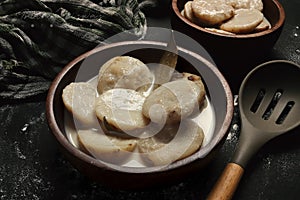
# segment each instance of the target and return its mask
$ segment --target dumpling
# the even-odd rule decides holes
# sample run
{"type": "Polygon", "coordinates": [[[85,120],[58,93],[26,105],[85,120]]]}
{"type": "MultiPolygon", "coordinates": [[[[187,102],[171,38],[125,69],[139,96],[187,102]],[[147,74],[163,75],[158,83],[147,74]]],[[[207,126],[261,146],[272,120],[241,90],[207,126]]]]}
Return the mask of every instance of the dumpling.
{"type": "Polygon", "coordinates": [[[255,30],[256,27],[262,22],[264,17],[262,13],[259,10],[255,9],[238,9],[240,10],[236,10],[235,13],[234,17],[229,20],[221,25],[220,27],[222,30],[231,32],[236,33],[250,33],[255,30]]]}
{"type": "Polygon", "coordinates": [[[80,125],[87,126],[92,126],[98,124],[97,118],[95,112],[95,101],[97,93],[95,88],[90,84],[86,82],[73,82],[66,86],[63,90],[62,96],[63,102],[67,110],[73,114],[74,119],[78,120],[80,123],[80,125]]]}
{"type": "Polygon", "coordinates": [[[97,89],[99,94],[114,88],[120,88],[131,89],[135,90],[139,88],[144,85],[151,83],[153,78],[152,74],[146,65],[141,61],[139,59],[128,56],[116,56],[106,62],[102,66],[99,71],[98,80],[98,84],[97,89]]]}
{"type": "Polygon", "coordinates": [[[226,0],[226,3],[236,9],[256,9],[260,11],[264,10],[263,9],[263,4],[262,0],[226,0]]]}
{"type": "Polygon", "coordinates": [[[167,165],[177,160],[187,157],[197,151],[201,147],[204,138],[204,134],[202,128],[196,123],[189,119],[188,120],[184,120],[179,124],[167,126],[160,132],[154,136],[144,139],[139,139],[137,146],[140,153],[146,165],[155,166],[163,165],[167,165]]]}
{"type": "Polygon", "coordinates": [[[152,92],[145,100],[142,111],[144,116],[148,117],[152,122],[159,123],[165,123],[169,124],[176,123],[198,111],[204,101],[205,97],[205,89],[200,77],[189,73],[184,73],[183,78],[163,84],[152,92]]]}
{"type": "Polygon", "coordinates": [[[78,139],[80,147],[83,151],[91,155],[97,159],[113,164],[122,164],[126,162],[129,158],[131,156],[131,152],[133,152],[137,145],[137,139],[120,139],[116,137],[111,137],[100,132],[95,131],[91,130],[78,130],[78,139]]]}
{"type": "Polygon", "coordinates": [[[210,26],[215,25],[221,24],[222,22],[231,18],[234,14],[234,8],[231,6],[225,3],[225,1],[219,0],[210,0],[212,1],[204,0],[194,0],[191,5],[194,15],[202,24],[210,26]]]}
{"type": "Polygon", "coordinates": [[[258,32],[266,30],[271,28],[271,24],[270,23],[265,16],[263,20],[254,30],[256,32],[258,32]]]}
{"type": "Polygon", "coordinates": [[[142,94],[130,89],[116,88],[107,91],[100,95],[96,100],[96,104],[95,106],[97,118],[103,122],[105,116],[107,122],[117,130],[125,132],[128,131],[136,130],[144,128],[148,124],[149,120],[142,114],[142,108],[145,98],[142,94]]]}
{"type": "Polygon", "coordinates": [[[192,7],[192,2],[194,1],[189,1],[185,3],[183,11],[184,11],[184,15],[183,16],[190,20],[192,22],[199,25],[201,24],[200,20],[196,17],[195,17],[192,7]]]}

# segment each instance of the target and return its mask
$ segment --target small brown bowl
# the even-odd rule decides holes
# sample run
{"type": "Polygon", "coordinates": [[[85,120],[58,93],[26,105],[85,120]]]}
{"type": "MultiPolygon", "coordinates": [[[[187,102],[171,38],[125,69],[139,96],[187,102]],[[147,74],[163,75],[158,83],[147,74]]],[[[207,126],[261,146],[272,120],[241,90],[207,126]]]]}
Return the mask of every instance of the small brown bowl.
{"type": "MultiPolygon", "coordinates": [[[[278,0],[262,0],[264,6],[263,11],[264,16],[267,18],[271,25],[271,29],[255,33],[247,34],[241,34],[231,35],[218,33],[204,28],[190,21],[186,18],[182,16],[180,12],[183,10],[185,3],[189,0],[172,0],[172,16],[171,20],[172,28],[181,32],[191,37],[202,45],[212,57],[218,67],[230,84],[232,78],[235,76],[239,76],[240,82],[249,71],[255,66],[260,63],[265,56],[270,52],[281,34],[285,19],[285,14],[284,9],[278,0]]],[[[238,83],[235,87],[236,91],[238,91],[238,83]]]]}
{"type": "Polygon", "coordinates": [[[130,167],[116,166],[112,167],[99,160],[83,152],[71,144],[66,135],[64,117],[64,105],[62,99],[62,89],[75,80],[78,72],[84,72],[82,80],[88,80],[97,75],[100,67],[105,62],[112,57],[122,55],[130,55],[137,58],[146,63],[156,62],[153,58],[160,58],[162,54],[161,49],[165,48],[166,43],[150,41],[127,41],[125,42],[118,42],[102,46],[83,54],[71,62],[60,72],[51,85],[47,98],[46,107],[48,123],[54,137],[58,143],[60,148],[67,158],[77,169],[88,177],[109,186],[124,189],[134,189],[157,186],[181,180],[189,175],[200,170],[210,162],[225,139],[233,116],[233,99],[231,91],[225,79],[215,66],[196,53],[190,51],[179,47],[179,55],[178,66],[184,66],[184,68],[178,68],[178,71],[183,71],[200,74],[204,80],[209,98],[216,114],[215,117],[215,124],[212,138],[209,143],[193,154],[188,157],[170,164],[162,168],[144,167],[130,167]]]}

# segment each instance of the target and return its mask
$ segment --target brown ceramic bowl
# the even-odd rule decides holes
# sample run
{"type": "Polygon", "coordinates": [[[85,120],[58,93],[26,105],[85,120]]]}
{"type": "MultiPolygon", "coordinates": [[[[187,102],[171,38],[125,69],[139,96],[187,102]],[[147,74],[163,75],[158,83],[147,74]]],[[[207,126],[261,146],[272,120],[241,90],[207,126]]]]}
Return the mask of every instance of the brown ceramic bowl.
{"type": "MultiPolygon", "coordinates": [[[[239,76],[240,82],[253,67],[260,63],[265,56],[270,52],[281,34],[285,19],[285,12],[278,0],[262,0],[264,5],[263,14],[269,21],[272,27],[272,28],[261,32],[246,34],[232,35],[217,33],[206,29],[193,23],[186,18],[182,16],[180,12],[183,10],[185,3],[189,0],[172,0],[172,16],[171,23],[174,30],[180,31],[191,37],[200,43],[208,52],[212,57],[220,70],[228,81],[230,83],[232,78],[235,76],[239,76]]],[[[234,85],[237,92],[238,90],[238,85],[234,85]]]]}
{"type": "Polygon", "coordinates": [[[232,119],[233,111],[233,101],[231,91],[225,79],[215,66],[199,55],[192,52],[186,49],[179,48],[179,55],[178,66],[184,66],[184,68],[178,67],[178,71],[185,71],[197,74],[201,74],[206,86],[208,96],[216,114],[215,117],[215,124],[210,142],[195,153],[188,157],[170,164],[162,168],[148,167],[128,167],[116,166],[112,167],[101,161],[96,159],[73,146],[67,138],[65,129],[64,114],[64,105],[62,99],[62,90],[69,84],[74,81],[77,76],[79,71],[84,73],[80,81],[88,80],[93,77],[97,76],[100,66],[109,59],[115,56],[124,55],[130,55],[139,59],[146,63],[151,62],[156,62],[154,58],[159,58],[162,54],[161,50],[166,44],[161,42],[147,41],[130,41],[125,42],[118,42],[96,48],[80,56],[68,64],[58,75],[51,85],[47,98],[47,119],[53,135],[68,160],[81,172],[92,179],[112,187],[127,189],[133,189],[149,187],[170,183],[181,180],[189,175],[202,169],[212,160],[225,138],[232,119]]]}

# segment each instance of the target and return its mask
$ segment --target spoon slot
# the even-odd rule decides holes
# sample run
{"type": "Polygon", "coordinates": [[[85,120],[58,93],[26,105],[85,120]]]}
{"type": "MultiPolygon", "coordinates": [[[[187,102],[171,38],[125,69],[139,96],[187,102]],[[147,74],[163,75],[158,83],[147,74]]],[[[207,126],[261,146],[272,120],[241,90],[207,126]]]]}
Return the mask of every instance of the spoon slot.
{"type": "Polygon", "coordinates": [[[289,113],[292,109],[295,104],[295,102],[293,101],[289,101],[284,108],[277,120],[276,119],[276,124],[282,124],[288,115],[289,113]]]}
{"type": "Polygon", "coordinates": [[[281,89],[277,89],[273,96],[273,97],[264,113],[262,116],[262,117],[264,120],[268,120],[273,112],[283,93],[283,90],[281,89]]]}
{"type": "Polygon", "coordinates": [[[259,91],[255,100],[250,109],[251,112],[256,113],[256,112],[262,101],[266,93],[265,89],[260,89],[260,91],[259,91]]]}

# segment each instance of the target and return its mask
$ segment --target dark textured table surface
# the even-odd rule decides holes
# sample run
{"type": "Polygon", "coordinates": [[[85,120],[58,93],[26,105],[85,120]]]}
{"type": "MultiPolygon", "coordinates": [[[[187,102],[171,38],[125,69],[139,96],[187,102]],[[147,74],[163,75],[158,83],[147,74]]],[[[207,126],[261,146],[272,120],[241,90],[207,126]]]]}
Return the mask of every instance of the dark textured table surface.
{"type": "MultiPolygon", "coordinates": [[[[230,159],[239,137],[239,119],[235,116],[228,136],[217,157],[202,171],[181,182],[156,189],[151,189],[140,191],[125,191],[112,189],[90,181],[73,168],[60,152],[48,128],[45,113],[45,99],[39,101],[23,103],[14,105],[0,105],[0,200],[21,199],[173,199],[204,199],[227,163],[230,159]]],[[[276,199],[295,200],[300,198],[300,129],[276,139],[266,145],[251,161],[247,168],[233,199],[254,200],[276,199]]],[[[300,19],[299,14],[300,0],[280,0],[286,12],[286,19],[283,31],[270,56],[266,57],[266,60],[281,59],[289,60],[300,64],[300,19]]],[[[168,14],[151,18],[147,21],[149,26],[155,26],[170,27],[168,14]]]]}

